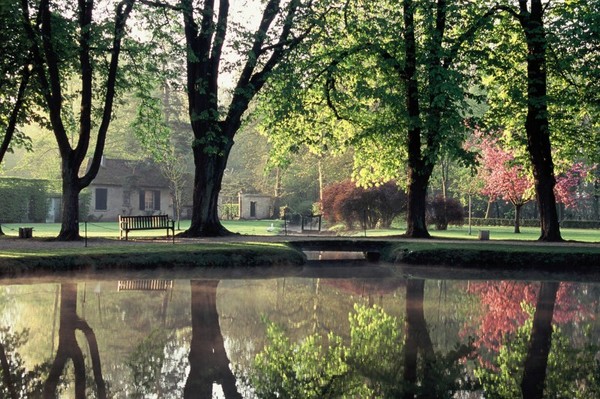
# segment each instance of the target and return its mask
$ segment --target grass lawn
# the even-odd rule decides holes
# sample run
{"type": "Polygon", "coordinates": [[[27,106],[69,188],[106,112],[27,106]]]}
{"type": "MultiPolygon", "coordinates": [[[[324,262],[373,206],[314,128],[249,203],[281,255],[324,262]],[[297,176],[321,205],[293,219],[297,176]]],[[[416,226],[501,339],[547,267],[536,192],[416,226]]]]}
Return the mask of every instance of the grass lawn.
{"type": "Polygon", "coordinates": [[[212,243],[177,245],[161,244],[118,245],[118,243],[85,247],[56,248],[46,241],[49,245],[36,246],[34,252],[30,249],[5,249],[0,252],[0,277],[18,275],[23,272],[43,270],[49,272],[59,271],[100,270],[115,269],[134,270],[143,268],[211,267],[288,266],[304,264],[304,256],[298,251],[282,243],[212,243]]]}
{"type": "MultiPolygon", "coordinates": [[[[441,231],[430,229],[429,232],[433,237],[451,239],[477,240],[479,230],[490,230],[490,240],[512,240],[537,241],[540,234],[540,229],[531,227],[522,227],[520,234],[514,234],[514,227],[490,226],[473,226],[470,234],[467,226],[459,227],[450,226],[447,231],[441,231]]],[[[561,232],[563,239],[571,241],[588,242],[600,243],[600,230],[596,229],[568,229],[564,228],[561,232]]],[[[405,228],[392,228],[394,229],[367,230],[367,237],[372,237],[404,234],[405,228]]],[[[362,232],[355,232],[354,235],[360,236],[364,236],[364,231],[362,232]]]]}
{"type": "MultiPolygon", "coordinates": [[[[247,235],[277,235],[284,223],[280,220],[232,220],[230,221],[222,221],[223,225],[232,232],[247,235]]],[[[2,229],[5,234],[11,236],[18,236],[18,231],[19,227],[33,227],[33,237],[56,237],[60,230],[60,223],[20,223],[18,224],[2,224],[2,229]]],[[[119,236],[118,222],[87,222],[87,237],[118,238],[119,236]]],[[[149,237],[166,236],[166,229],[164,230],[153,230],[133,231],[129,233],[129,237],[149,237]]],[[[190,220],[184,220],[178,226],[176,222],[176,232],[186,230],[190,224],[190,220]]],[[[86,223],[80,223],[80,233],[83,237],[86,233],[86,223]]]]}

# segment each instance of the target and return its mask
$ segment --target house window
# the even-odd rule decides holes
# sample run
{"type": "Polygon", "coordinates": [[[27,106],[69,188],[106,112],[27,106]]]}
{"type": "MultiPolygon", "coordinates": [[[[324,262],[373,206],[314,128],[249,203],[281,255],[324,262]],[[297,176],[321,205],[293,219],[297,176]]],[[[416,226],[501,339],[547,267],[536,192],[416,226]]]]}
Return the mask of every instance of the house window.
{"type": "Polygon", "coordinates": [[[95,210],[100,211],[106,211],[107,209],[107,205],[108,189],[106,188],[96,188],[95,191],[95,210]]]}
{"type": "Polygon", "coordinates": [[[139,203],[140,210],[152,211],[156,210],[160,210],[160,190],[140,190],[139,203]]]}

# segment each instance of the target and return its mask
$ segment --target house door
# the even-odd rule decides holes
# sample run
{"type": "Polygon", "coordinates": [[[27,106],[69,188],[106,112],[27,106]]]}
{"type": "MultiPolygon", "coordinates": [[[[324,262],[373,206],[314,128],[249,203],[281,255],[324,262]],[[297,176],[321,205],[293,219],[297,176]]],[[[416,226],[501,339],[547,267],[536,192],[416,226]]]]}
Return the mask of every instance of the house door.
{"type": "Polygon", "coordinates": [[[256,218],[256,203],[255,201],[251,201],[250,204],[250,217],[252,218],[256,218]]]}

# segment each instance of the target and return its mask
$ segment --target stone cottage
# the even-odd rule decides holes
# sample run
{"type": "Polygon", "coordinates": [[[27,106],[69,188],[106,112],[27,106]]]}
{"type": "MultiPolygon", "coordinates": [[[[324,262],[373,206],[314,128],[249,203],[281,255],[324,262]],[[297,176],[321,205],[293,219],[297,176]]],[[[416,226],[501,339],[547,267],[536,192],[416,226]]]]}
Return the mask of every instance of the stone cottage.
{"type": "Polygon", "coordinates": [[[239,219],[268,219],[271,217],[273,209],[273,198],[270,196],[262,194],[255,194],[239,193],[239,219]]]}
{"type": "Polygon", "coordinates": [[[118,219],[118,215],[140,215],[163,214],[173,215],[173,206],[168,180],[161,174],[157,165],[150,161],[143,161],[103,158],[98,174],[89,187],[91,194],[91,201],[88,214],[95,220],[114,221],[118,219]]]}

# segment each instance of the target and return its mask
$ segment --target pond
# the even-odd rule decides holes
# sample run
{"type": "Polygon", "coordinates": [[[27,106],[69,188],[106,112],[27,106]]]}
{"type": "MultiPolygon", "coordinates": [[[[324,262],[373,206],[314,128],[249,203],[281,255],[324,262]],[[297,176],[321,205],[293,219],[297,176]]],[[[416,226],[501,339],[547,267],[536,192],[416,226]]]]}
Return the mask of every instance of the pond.
{"type": "Polygon", "coordinates": [[[313,262],[300,270],[250,269],[167,271],[53,277],[2,281],[0,288],[0,360],[4,371],[0,397],[47,397],[168,398],[255,398],[276,392],[283,396],[301,398],[342,397],[406,397],[410,395],[465,398],[504,397],[530,396],[543,388],[545,397],[600,397],[600,370],[598,363],[600,328],[598,321],[600,283],[576,280],[567,275],[520,275],[474,271],[412,268],[350,260],[313,262]],[[538,349],[533,356],[527,354],[530,340],[538,349]]]}

